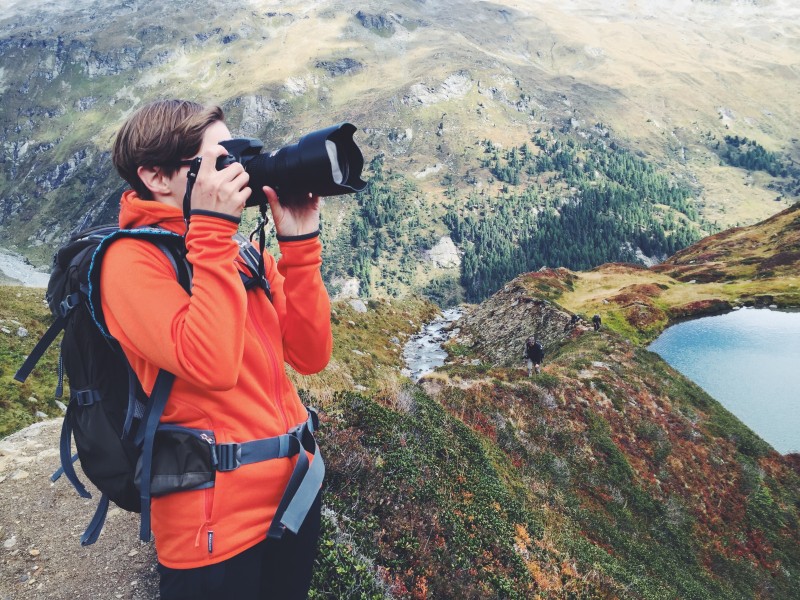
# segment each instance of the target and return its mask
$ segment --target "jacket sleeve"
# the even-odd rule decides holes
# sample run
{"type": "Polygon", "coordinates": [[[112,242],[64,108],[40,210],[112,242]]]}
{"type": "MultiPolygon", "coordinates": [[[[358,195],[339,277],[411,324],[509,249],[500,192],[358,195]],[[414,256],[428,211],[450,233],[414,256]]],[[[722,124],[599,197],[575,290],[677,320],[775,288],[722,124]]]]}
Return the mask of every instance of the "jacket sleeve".
{"type": "Polygon", "coordinates": [[[329,296],[322,280],[320,269],[322,246],[319,237],[306,240],[280,242],[281,257],[277,264],[272,256],[265,256],[268,277],[273,296],[273,303],[279,319],[285,360],[297,372],[304,375],[318,373],[328,365],[332,350],[332,340],[329,296]]]}
{"type": "MultiPolygon", "coordinates": [[[[211,390],[231,389],[237,381],[243,358],[246,314],[246,296],[234,261],[238,254],[238,246],[232,238],[237,224],[217,216],[193,216],[186,238],[187,258],[193,269],[191,296],[178,283],[173,267],[161,250],[151,243],[128,238],[117,240],[109,248],[101,266],[101,301],[109,332],[119,341],[132,363],[138,358],[157,368],[166,369],[192,385],[211,390]]],[[[146,388],[151,386],[154,375],[151,368],[142,382],[146,388]]]]}

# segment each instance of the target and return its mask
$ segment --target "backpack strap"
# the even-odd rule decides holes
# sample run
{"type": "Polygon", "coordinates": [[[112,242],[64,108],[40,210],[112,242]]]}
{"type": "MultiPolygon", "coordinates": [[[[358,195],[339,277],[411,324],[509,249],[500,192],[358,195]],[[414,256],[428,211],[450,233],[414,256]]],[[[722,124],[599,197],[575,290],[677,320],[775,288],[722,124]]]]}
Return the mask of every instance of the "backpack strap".
{"type": "Polygon", "coordinates": [[[106,518],[109,506],[109,498],[106,494],[102,494],[100,501],[93,517],[80,539],[81,545],[86,546],[92,544],[98,539],[106,518]]]}
{"type": "Polygon", "coordinates": [[[137,445],[141,444],[142,450],[142,474],[140,490],[141,508],[140,539],[145,542],[150,541],[151,525],[150,511],[152,458],[155,433],[164,410],[175,379],[173,374],[161,368],[158,374],[151,395],[147,413],[140,427],[135,440],[137,445]]]}
{"type": "Polygon", "coordinates": [[[296,535],[321,488],[325,472],[325,466],[318,446],[313,435],[316,413],[310,413],[308,421],[292,434],[291,440],[297,440],[300,446],[296,464],[280,502],[275,516],[267,533],[267,537],[271,539],[281,539],[287,528],[296,535]],[[313,460],[309,463],[306,450],[313,453],[313,460]]]}
{"type": "Polygon", "coordinates": [[[67,313],[59,317],[53,322],[14,375],[14,379],[21,383],[25,381],[32,371],[47,349],[65,327],[67,322],[67,313]]]}
{"type": "Polygon", "coordinates": [[[89,270],[89,287],[87,293],[92,316],[103,335],[109,338],[113,338],[108,331],[102,313],[99,288],[100,270],[99,266],[110,244],[117,239],[125,237],[144,239],[158,246],[168,258],[175,269],[176,276],[183,287],[190,293],[191,279],[191,274],[181,250],[183,246],[183,236],[165,229],[154,227],[144,227],[132,229],[119,229],[104,238],[98,245],[94,252],[89,270]]]}
{"type": "Polygon", "coordinates": [[[70,457],[72,430],[69,415],[74,404],[70,402],[62,425],[59,448],[60,452],[61,468],[51,476],[51,481],[56,481],[62,473],[65,475],[81,497],[86,498],[92,498],[91,494],[78,478],[73,465],[75,457],[70,457]]]}

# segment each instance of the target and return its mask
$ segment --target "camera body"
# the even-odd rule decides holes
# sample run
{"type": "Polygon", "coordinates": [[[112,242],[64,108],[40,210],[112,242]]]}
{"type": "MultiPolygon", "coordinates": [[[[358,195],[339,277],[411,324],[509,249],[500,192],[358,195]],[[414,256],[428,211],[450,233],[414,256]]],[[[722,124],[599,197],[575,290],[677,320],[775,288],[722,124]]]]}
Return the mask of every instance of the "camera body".
{"type": "Polygon", "coordinates": [[[306,203],[310,194],[316,196],[331,196],[353,193],[363,190],[367,184],[360,177],[364,162],[362,153],[353,140],[353,135],[357,128],[349,123],[343,123],[304,135],[296,144],[287,146],[270,153],[263,153],[263,142],[253,138],[238,138],[219,142],[228,151],[228,155],[218,158],[216,165],[218,170],[239,161],[250,176],[249,186],[252,192],[245,206],[258,206],[267,201],[262,186],[274,188],[283,206],[297,206],[306,203]]]}

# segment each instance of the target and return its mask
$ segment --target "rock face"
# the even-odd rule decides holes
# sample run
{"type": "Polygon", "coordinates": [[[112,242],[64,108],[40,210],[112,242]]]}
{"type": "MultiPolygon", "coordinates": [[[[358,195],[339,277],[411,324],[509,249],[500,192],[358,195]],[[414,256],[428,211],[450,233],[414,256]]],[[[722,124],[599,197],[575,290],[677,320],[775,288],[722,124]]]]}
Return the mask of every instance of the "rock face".
{"type": "Polygon", "coordinates": [[[364,65],[360,62],[351,58],[343,58],[335,60],[330,60],[318,61],[315,66],[328,72],[330,76],[334,77],[344,75],[354,74],[362,70],[364,65]]]}
{"type": "Polygon", "coordinates": [[[588,329],[589,325],[582,320],[574,327],[570,326],[571,314],[547,301],[531,295],[519,281],[514,280],[486,301],[467,312],[459,323],[462,328],[457,341],[478,351],[496,365],[508,366],[519,365],[522,360],[525,341],[529,336],[535,335],[544,345],[546,361],[549,349],[567,339],[577,331],[588,329]]]}
{"type": "Polygon", "coordinates": [[[459,267],[461,263],[461,259],[457,248],[452,240],[449,236],[443,236],[434,247],[427,252],[427,257],[434,266],[441,268],[455,268],[459,267]]]}
{"type": "Polygon", "coordinates": [[[0,599],[31,600],[45,598],[69,600],[88,598],[119,598],[139,600],[151,600],[158,597],[158,581],[153,543],[144,544],[138,540],[139,516],[112,506],[100,539],[93,545],[85,548],[80,546],[80,536],[91,519],[100,496],[78,470],[79,475],[93,494],[93,500],[81,499],[64,477],[52,484],[49,478],[59,465],[58,446],[61,418],[35,424],[0,441],[0,565],[0,599]]]}

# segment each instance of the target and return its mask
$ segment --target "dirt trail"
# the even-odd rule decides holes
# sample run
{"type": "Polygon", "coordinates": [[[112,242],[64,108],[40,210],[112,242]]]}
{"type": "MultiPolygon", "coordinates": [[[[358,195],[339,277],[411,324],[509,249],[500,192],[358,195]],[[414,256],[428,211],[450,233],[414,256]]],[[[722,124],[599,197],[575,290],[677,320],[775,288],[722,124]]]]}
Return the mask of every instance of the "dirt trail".
{"type": "Polygon", "coordinates": [[[51,484],[49,477],[59,465],[58,448],[61,418],[35,424],[0,441],[0,600],[81,599],[123,599],[150,600],[158,597],[155,551],[152,543],[144,544],[138,540],[139,517],[112,506],[100,539],[88,548],[81,547],[79,538],[94,513],[98,495],[90,486],[94,499],[88,500],[79,497],[69,482],[62,478],[51,484]]]}

